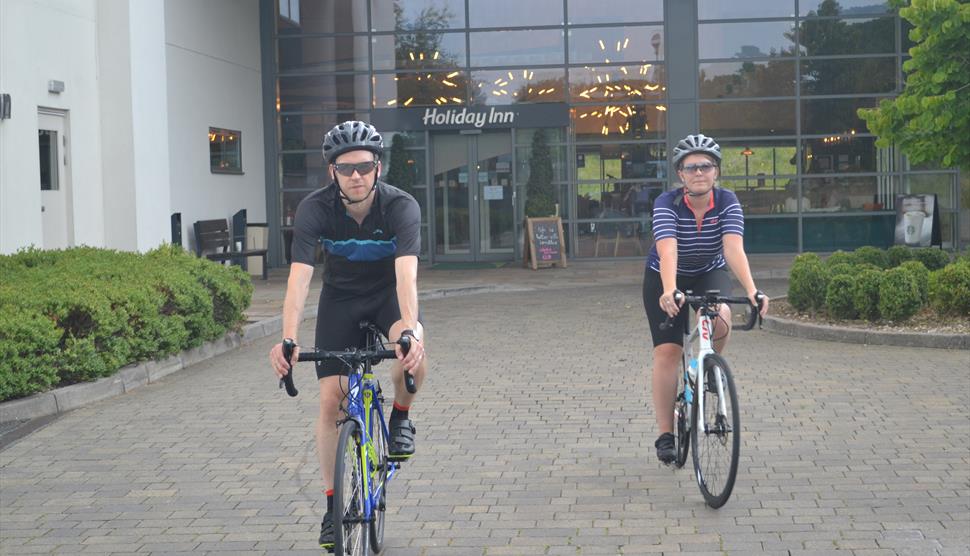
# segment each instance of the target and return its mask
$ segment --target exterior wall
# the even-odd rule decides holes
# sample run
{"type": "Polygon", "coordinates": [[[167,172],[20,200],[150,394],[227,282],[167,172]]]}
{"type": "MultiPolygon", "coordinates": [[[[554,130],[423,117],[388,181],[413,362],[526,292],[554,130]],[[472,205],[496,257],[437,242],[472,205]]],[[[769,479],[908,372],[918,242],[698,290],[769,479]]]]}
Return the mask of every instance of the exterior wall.
{"type": "Polygon", "coordinates": [[[100,110],[98,97],[97,8],[95,0],[3,0],[0,4],[0,92],[11,94],[11,119],[0,121],[0,253],[10,253],[29,245],[42,246],[41,208],[37,138],[38,106],[67,111],[69,143],[67,172],[73,199],[73,209],[67,220],[71,225],[68,234],[75,244],[101,245],[104,240],[100,130],[100,110]],[[51,80],[64,81],[65,91],[59,94],[47,93],[47,83],[51,80]]]}
{"type": "Polygon", "coordinates": [[[169,162],[171,212],[182,212],[183,246],[194,247],[192,224],[198,220],[231,217],[236,211],[245,208],[250,222],[266,222],[266,201],[258,1],[209,0],[202,2],[191,0],[166,0],[165,5],[169,162]],[[208,131],[209,126],[242,131],[242,175],[210,173],[208,131]]]}

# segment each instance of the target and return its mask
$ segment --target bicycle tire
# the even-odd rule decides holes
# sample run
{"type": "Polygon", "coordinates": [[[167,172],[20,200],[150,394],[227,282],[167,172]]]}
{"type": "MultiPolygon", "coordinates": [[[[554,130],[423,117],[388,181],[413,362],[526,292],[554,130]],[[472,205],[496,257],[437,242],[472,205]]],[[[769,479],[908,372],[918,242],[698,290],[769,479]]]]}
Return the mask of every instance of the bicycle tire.
{"type": "Polygon", "coordinates": [[[685,370],[681,369],[681,375],[678,380],[678,392],[675,399],[674,408],[675,443],[676,457],[674,464],[677,468],[682,468],[686,463],[689,451],[691,430],[690,426],[689,413],[691,406],[685,395],[685,370]]]}
{"type": "Polygon", "coordinates": [[[740,419],[737,395],[732,374],[724,358],[712,353],[704,358],[705,385],[704,392],[696,391],[692,410],[693,424],[691,439],[696,480],[708,506],[715,509],[724,505],[730,497],[737,475],[740,447],[740,419]],[[715,379],[716,372],[721,374],[727,414],[720,415],[715,379]],[[698,398],[700,394],[704,396],[705,416],[698,415],[699,407],[698,398]],[[707,432],[700,433],[702,418],[707,432]]]}
{"type": "Polygon", "coordinates": [[[370,487],[371,493],[381,488],[381,493],[375,504],[373,511],[373,519],[369,525],[369,530],[371,549],[374,554],[379,554],[383,548],[386,501],[387,476],[389,471],[389,461],[387,432],[377,407],[382,402],[376,396],[371,407],[369,422],[370,428],[370,436],[376,458],[373,462],[369,462],[372,468],[370,475],[370,487]]]}
{"type": "Polygon", "coordinates": [[[364,501],[365,496],[360,454],[361,438],[361,431],[357,421],[347,420],[340,428],[337,446],[334,474],[334,491],[333,498],[335,539],[334,554],[357,556],[366,556],[368,536],[365,530],[364,501]]]}

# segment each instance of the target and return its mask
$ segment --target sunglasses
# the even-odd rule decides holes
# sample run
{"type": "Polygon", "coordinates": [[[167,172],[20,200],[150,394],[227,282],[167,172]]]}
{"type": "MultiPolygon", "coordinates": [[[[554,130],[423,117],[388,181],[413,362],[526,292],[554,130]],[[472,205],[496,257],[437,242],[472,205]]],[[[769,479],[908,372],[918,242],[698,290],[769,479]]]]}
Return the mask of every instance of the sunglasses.
{"type": "Polygon", "coordinates": [[[698,170],[705,174],[711,172],[717,166],[710,163],[702,163],[700,164],[690,164],[682,166],[681,171],[689,174],[694,173],[698,170]]]}
{"type": "Polygon", "coordinates": [[[343,176],[350,177],[354,174],[355,170],[360,176],[366,176],[376,169],[378,162],[376,161],[366,161],[368,162],[354,163],[335,163],[333,165],[337,173],[343,176]]]}

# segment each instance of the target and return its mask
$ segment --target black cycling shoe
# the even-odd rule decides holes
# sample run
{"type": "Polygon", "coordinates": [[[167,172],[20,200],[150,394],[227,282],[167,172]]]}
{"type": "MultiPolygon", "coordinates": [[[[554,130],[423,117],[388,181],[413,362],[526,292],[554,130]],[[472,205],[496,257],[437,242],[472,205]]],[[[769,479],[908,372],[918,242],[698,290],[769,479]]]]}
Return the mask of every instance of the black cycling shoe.
{"type": "Polygon", "coordinates": [[[392,461],[404,461],[410,458],[415,452],[415,434],[416,430],[410,419],[392,419],[389,423],[389,459],[392,461]]]}
{"type": "Polygon", "coordinates": [[[319,540],[319,546],[326,549],[331,552],[333,551],[335,543],[335,533],[332,514],[328,511],[324,516],[321,523],[321,530],[319,540]]]}
{"type": "Polygon", "coordinates": [[[658,459],[665,464],[670,464],[676,460],[675,438],[672,433],[664,433],[659,436],[655,442],[655,446],[658,459]]]}

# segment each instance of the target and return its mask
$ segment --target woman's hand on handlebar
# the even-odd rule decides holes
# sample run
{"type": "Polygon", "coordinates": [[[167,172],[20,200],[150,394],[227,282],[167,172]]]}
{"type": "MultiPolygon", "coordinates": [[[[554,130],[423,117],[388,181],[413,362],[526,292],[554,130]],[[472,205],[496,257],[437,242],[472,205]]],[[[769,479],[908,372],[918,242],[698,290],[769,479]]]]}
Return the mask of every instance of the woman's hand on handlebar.
{"type": "Polygon", "coordinates": [[[287,375],[292,366],[292,362],[298,361],[299,350],[299,346],[294,346],[292,355],[289,362],[285,359],[283,352],[283,346],[282,342],[273,346],[269,354],[271,365],[276,376],[280,379],[287,375]]]}
{"type": "Polygon", "coordinates": [[[682,294],[679,299],[675,299],[675,295],[680,293],[677,289],[672,290],[663,292],[658,302],[662,310],[672,319],[679,313],[680,308],[684,301],[682,294]]]}
{"type": "Polygon", "coordinates": [[[760,307],[759,313],[762,318],[767,315],[769,303],[769,297],[763,292],[758,289],[747,294],[749,301],[753,307],[760,307]]]}

